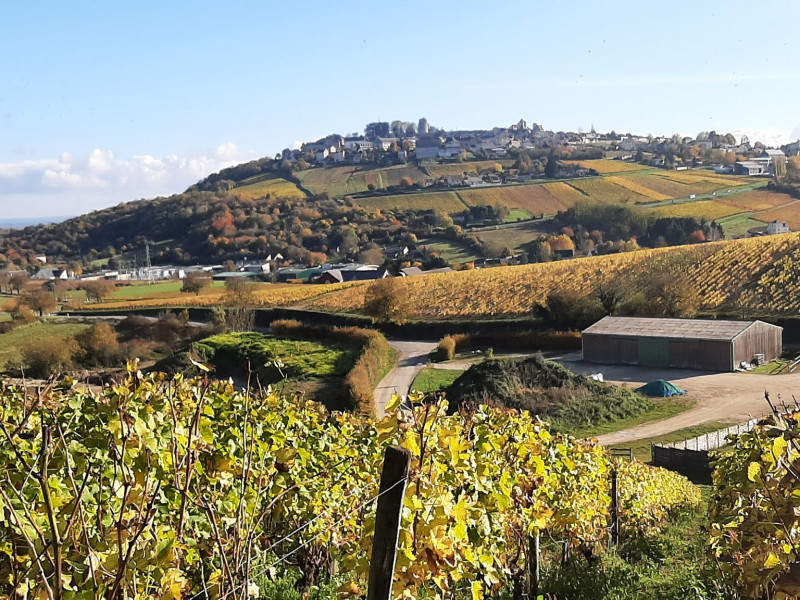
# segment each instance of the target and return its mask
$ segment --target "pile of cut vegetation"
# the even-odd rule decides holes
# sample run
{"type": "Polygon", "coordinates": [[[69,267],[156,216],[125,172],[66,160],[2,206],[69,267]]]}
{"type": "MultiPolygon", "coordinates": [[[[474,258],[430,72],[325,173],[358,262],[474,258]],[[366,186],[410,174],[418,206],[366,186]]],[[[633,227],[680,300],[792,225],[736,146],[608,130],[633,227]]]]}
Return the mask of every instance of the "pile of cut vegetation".
{"type": "Polygon", "coordinates": [[[587,377],[573,374],[559,364],[545,360],[540,354],[526,359],[499,359],[487,360],[471,367],[446,390],[451,410],[455,410],[464,403],[477,403],[526,410],[551,423],[554,428],[565,431],[613,422],[645,413],[653,408],[653,404],[647,399],[624,387],[599,382],[587,377]]]}

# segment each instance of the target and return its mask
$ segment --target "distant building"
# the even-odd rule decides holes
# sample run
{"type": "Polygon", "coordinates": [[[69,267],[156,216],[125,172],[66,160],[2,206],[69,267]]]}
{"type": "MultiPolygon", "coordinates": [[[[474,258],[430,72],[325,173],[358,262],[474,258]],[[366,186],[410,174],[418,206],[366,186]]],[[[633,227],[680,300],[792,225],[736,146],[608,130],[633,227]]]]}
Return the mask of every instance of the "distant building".
{"type": "Polygon", "coordinates": [[[767,233],[771,235],[778,234],[787,233],[791,231],[791,230],[787,223],[782,221],[775,220],[767,225],[767,233]]]}
{"type": "Polygon", "coordinates": [[[425,135],[429,133],[430,129],[429,124],[427,119],[423,117],[419,119],[417,130],[417,135],[425,135]]]}
{"type": "Polygon", "coordinates": [[[737,161],[734,165],[734,173],[738,175],[754,176],[764,174],[766,171],[766,167],[762,162],[748,161],[737,161]]]}

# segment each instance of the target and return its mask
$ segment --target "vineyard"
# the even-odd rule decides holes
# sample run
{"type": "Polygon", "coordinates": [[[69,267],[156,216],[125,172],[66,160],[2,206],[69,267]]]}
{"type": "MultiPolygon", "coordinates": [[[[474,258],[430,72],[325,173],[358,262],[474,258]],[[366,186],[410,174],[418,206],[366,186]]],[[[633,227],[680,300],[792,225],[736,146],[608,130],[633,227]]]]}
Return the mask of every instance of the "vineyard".
{"type": "Polygon", "coordinates": [[[385,210],[413,210],[417,211],[430,210],[451,214],[462,212],[466,210],[466,206],[455,192],[420,192],[360,198],[354,200],[365,208],[385,210]]]}
{"type": "Polygon", "coordinates": [[[513,164],[513,161],[507,160],[489,160],[487,161],[473,161],[460,163],[438,164],[425,165],[424,168],[431,176],[436,178],[451,175],[461,175],[465,173],[479,173],[485,170],[492,170],[494,171],[509,167],[513,164]]]}
{"type": "MultiPolygon", "coordinates": [[[[142,377],[131,364],[128,382],[104,390],[101,397],[60,383],[38,408],[22,388],[4,385],[0,390],[3,405],[0,456],[2,524],[0,528],[0,594],[39,598],[217,598],[259,596],[258,588],[293,568],[301,571],[303,592],[330,577],[330,565],[339,566],[338,592],[345,596],[363,596],[375,524],[373,511],[385,447],[396,444],[410,453],[393,591],[393,598],[427,597],[460,592],[479,599],[521,589],[532,559],[530,540],[541,536],[565,549],[590,556],[601,551],[609,536],[611,471],[617,471],[620,531],[629,539],[657,532],[666,516],[700,505],[700,492],[680,475],[634,463],[614,463],[598,445],[553,434],[527,414],[485,407],[448,416],[444,400],[429,405],[412,396],[413,409],[398,411],[399,397],[381,422],[347,414],[329,414],[317,404],[296,397],[236,392],[228,382],[142,377]]],[[[541,554],[557,569],[562,552],[541,554]]]]}
{"type": "Polygon", "coordinates": [[[800,476],[796,468],[800,455],[798,443],[798,414],[769,417],[751,431],[735,437],[730,452],[721,453],[715,465],[711,515],[712,521],[712,541],[720,568],[730,577],[740,582],[746,596],[752,598],[796,598],[800,590],[800,572],[797,567],[800,547],[800,476]]]}
{"type": "Polygon", "coordinates": [[[294,184],[280,177],[260,175],[243,181],[231,192],[244,200],[261,198],[269,196],[275,198],[304,198],[305,194],[294,184]]]}
{"type": "Polygon", "coordinates": [[[634,163],[605,159],[598,159],[594,160],[573,161],[569,160],[562,161],[567,164],[574,164],[587,169],[592,169],[600,174],[630,172],[648,170],[648,167],[634,163]]]}
{"type": "Polygon", "coordinates": [[[539,184],[537,185],[527,185],[481,188],[463,191],[459,191],[459,195],[468,206],[492,205],[501,205],[511,208],[519,208],[536,215],[543,214],[554,214],[569,207],[550,192],[549,188],[556,184],[539,184]]]}
{"type": "MultiPolygon", "coordinates": [[[[505,317],[528,315],[539,304],[543,304],[551,291],[558,290],[580,297],[591,294],[599,280],[629,283],[635,274],[669,266],[679,272],[688,270],[697,288],[703,308],[712,309],[732,300],[741,308],[780,313],[795,310],[797,300],[793,299],[791,285],[784,294],[764,287],[771,273],[775,273],[775,281],[784,281],[777,276],[784,263],[779,259],[800,246],[800,233],[632,252],[566,261],[451,273],[432,274],[422,277],[397,280],[397,286],[409,300],[412,318],[505,317]]],[[[361,284],[313,299],[308,304],[315,309],[336,312],[359,312],[363,304],[366,285],[361,284]]]]}
{"type": "Polygon", "coordinates": [[[614,184],[651,199],[654,201],[668,200],[675,197],[661,193],[647,186],[649,178],[637,177],[607,176],[606,180],[614,184]]]}
{"type": "Polygon", "coordinates": [[[608,178],[589,178],[584,180],[570,180],[568,184],[587,196],[587,199],[597,202],[608,204],[638,204],[652,202],[653,199],[626,188],[615,184],[608,178]]]}
{"type": "MultiPolygon", "coordinates": [[[[123,300],[112,299],[101,303],[87,305],[86,308],[116,309],[167,307],[206,307],[224,305],[227,300],[225,290],[218,288],[206,288],[198,295],[176,292],[171,294],[167,293],[141,298],[134,297],[129,299],[123,300]]],[[[250,284],[253,289],[249,296],[249,300],[252,305],[258,307],[284,306],[304,301],[328,293],[346,288],[355,284],[349,283],[324,286],[296,284],[250,284]]]]}
{"type": "Polygon", "coordinates": [[[773,192],[765,189],[760,189],[720,198],[718,202],[735,207],[743,212],[757,212],[766,210],[794,202],[796,199],[786,194],[773,192]]]}
{"type": "Polygon", "coordinates": [[[715,220],[740,213],[740,209],[713,201],[704,200],[695,202],[684,202],[659,206],[648,209],[654,214],[660,217],[693,217],[698,220],[704,219],[708,221],[715,220]]]}
{"type": "Polygon", "coordinates": [[[424,180],[429,177],[423,171],[412,165],[401,165],[382,169],[361,169],[353,166],[335,167],[319,167],[296,172],[296,176],[301,182],[304,187],[314,194],[326,193],[331,196],[342,196],[367,191],[370,185],[379,190],[392,186],[398,186],[404,177],[409,177],[414,184],[424,180]]]}

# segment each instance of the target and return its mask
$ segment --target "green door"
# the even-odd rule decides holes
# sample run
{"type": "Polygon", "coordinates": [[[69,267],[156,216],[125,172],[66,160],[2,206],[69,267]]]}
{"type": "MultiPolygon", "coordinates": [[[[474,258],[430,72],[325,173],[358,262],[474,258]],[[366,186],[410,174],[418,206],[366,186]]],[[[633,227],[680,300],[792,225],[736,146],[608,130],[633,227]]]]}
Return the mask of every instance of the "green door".
{"type": "Polygon", "coordinates": [[[669,348],[668,339],[664,338],[638,338],[638,348],[639,364],[644,366],[657,367],[667,367],[669,364],[669,348]]]}

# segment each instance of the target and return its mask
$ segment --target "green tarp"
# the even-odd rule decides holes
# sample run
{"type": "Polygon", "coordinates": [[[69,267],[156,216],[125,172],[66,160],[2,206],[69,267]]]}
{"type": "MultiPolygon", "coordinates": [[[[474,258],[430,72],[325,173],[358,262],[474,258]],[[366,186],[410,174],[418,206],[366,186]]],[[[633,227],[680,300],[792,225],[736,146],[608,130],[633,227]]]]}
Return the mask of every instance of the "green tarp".
{"type": "Polygon", "coordinates": [[[655,380],[635,390],[638,393],[649,396],[660,397],[666,397],[676,395],[684,395],[688,392],[665,380],[655,380]]]}

